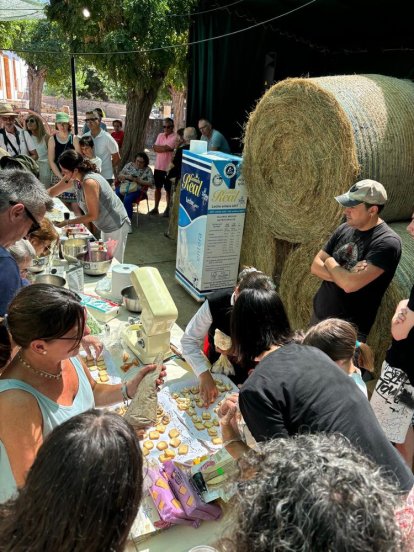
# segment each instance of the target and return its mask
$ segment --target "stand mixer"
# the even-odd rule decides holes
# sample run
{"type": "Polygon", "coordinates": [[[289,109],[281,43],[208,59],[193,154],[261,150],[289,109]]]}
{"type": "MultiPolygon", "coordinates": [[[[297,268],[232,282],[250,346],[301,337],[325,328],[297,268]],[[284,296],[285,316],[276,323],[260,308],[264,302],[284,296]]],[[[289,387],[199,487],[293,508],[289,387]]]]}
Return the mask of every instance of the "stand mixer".
{"type": "Polygon", "coordinates": [[[152,363],[157,355],[161,353],[166,357],[171,355],[170,342],[171,330],[178,316],[178,312],[174,302],[158,270],[153,267],[141,267],[135,269],[131,274],[131,280],[142,306],[141,323],[126,327],[122,334],[128,346],[139,358],[144,363],[152,363]]]}

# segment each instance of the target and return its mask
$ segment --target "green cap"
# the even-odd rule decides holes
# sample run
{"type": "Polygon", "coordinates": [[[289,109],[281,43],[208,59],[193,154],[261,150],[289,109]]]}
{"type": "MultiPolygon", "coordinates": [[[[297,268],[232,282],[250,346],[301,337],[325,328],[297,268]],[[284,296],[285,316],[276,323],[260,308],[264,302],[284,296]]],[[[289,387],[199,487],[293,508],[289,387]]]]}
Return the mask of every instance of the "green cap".
{"type": "Polygon", "coordinates": [[[67,113],[63,112],[57,112],[56,114],[56,118],[55,122],[58,123],[69,123],[70,121],[69,115],[67,113]]]}
{"type": "Polygon", "coordinates": [[[375,180],[365,179],[354,184],[345,194],[335,197],[336,201],[345,207],[353,207],[359,204],[364,203],[375,205],[384,205],[387,200],[387,193],[383,185],[375,180]]]}

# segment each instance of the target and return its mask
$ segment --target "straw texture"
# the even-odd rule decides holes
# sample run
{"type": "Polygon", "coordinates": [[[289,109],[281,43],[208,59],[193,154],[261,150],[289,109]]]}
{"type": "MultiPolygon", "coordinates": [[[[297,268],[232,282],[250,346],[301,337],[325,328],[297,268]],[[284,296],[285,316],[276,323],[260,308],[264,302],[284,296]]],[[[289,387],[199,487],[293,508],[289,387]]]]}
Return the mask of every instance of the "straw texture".
{"type": "Polygon", "coordinates": [[[341,209],[333,198],[346,190],[358,179],[371,178],[382,182],[387,189],[389,200],[382,216],[387,221],[405,220],[410,216],[414,200],[414,99],[414,83],[380,75],[353,75],[302,79],[287,79],[271,87],[258,103],[246,126],[243,170],[249,195],[250,207],[259,213],[268,232],[276,238],[294,243],[311,243],[330,233],[340,223],[341,209]]]}

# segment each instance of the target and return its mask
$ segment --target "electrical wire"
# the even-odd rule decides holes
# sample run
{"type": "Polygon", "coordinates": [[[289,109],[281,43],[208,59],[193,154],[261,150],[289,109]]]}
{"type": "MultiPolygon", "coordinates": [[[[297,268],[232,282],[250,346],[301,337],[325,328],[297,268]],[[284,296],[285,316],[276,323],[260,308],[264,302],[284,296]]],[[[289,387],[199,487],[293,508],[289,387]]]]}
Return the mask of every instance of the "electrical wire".
{"type": "Polygon", "coordinates": [[[55,54],[75,56],[111,55],[122,54],[128,54],[137,53],[141,54],[164,50],[168,50],[196,45],[236,35],[269,23],[298,11],[318,1],[319,0],[310,0],[310,1],[289,11],[261,22],[255,24],[245,28],[221,35],[220,35],[182,44],[168,45],[149,49],[121,51],[101,52],[71,52],[67,53],[60,51],[28,50],[22,49],[2,48],[0,45],[0,50],[4,49],[5,50],[12,51],[16,53],[47,54],[55,54]]]}
{"type": "Polygon", "coordinates": [[[167,17],[181,17],[194,16],[209,13],[220,10],[229,8],[230,7],[243,2],[246,0],[238,0],[236,1],[231,3],[223,6],[219,6],[214,8],[202,11],[196,12],[192,12],[181,14],[166,14],[167,17]]]}

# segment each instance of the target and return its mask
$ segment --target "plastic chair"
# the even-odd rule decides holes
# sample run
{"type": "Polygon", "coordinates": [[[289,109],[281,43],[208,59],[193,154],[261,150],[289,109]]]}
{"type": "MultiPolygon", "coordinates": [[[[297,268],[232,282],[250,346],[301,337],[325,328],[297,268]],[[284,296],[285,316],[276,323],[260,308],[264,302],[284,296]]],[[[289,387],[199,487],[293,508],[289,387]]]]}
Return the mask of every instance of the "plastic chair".
{"type": "Polygon", "coordinates": [[[138,225],[139,205],[141,201],[145,200],[147,204],[147,214],[149,211],[149,202],[147,193],[148,187],[143,187],[141,190],[140,194],[133,204],[133,207],[135,204],[136,208],[135,212],[136,220],[135,220],[137,227],[138,225]]]}

